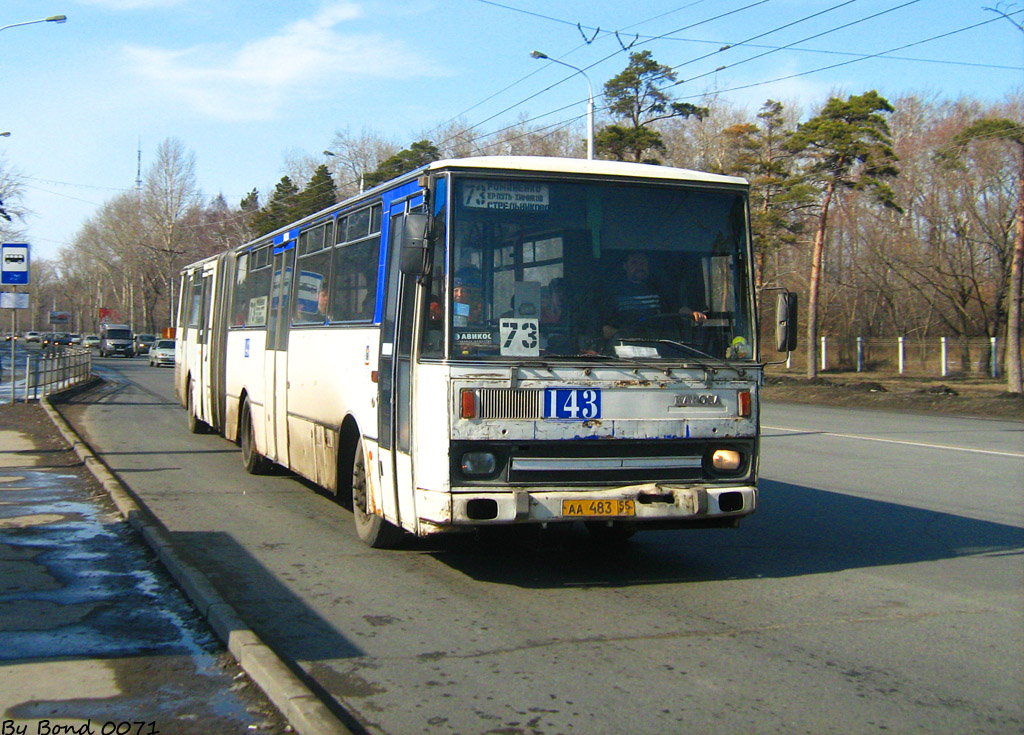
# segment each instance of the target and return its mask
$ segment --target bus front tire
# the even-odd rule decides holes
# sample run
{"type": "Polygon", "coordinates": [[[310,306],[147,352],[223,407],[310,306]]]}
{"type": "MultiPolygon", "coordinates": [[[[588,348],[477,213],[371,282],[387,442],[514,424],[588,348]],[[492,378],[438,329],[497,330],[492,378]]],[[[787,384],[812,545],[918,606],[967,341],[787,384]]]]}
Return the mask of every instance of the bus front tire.
{"type": "Polygon", "coordinates": [[[352,510],[356,530],[360,540],[372,548],[389,548],[398,544],[404,536],[403,531],[379,516],[368,512],[367,493],[367,476],[361,439],[356,443],[352,460],[351,488],[352,510]]]}
{"type": "Polygon", "coordinates": [[[249,403],[247,399],[243,404],[239,437],[243,464],[247,472],[254,475],[261,475],[270,474],[273,464],[269,459],[259,453],[256,449],[254,430],[249,403]]]}

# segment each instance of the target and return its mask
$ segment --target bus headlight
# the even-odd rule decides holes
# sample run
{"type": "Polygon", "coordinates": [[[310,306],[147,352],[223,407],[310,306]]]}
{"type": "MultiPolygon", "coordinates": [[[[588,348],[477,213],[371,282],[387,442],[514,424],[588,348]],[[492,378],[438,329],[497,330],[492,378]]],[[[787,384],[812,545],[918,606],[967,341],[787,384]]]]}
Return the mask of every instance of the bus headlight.
{"type": "Polygon", "coordinates": [[[497,471],[497,460],[494,454],[489,452],[467,452],[461,456],[461,470],[463,474],[468,477],[480,477],[492,475],[497,471]]]}
{"type": "Polygon", "coordinates": [[[720,448],[713,450],[711,457],[711,465],[714,470],[718,472],[734,472],[740,469],[743,459],[742,455],[738,450],[720,448]]]}

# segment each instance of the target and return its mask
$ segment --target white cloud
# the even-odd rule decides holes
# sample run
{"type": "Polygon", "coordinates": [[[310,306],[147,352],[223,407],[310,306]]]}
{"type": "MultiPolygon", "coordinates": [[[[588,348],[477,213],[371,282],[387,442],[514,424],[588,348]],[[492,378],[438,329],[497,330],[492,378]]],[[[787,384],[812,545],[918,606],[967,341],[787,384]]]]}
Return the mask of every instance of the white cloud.
{"type": "Polygon", "coordinates": [[[445,74],[444,70],[427,62],[401,42],[377,33],[341,33],[337,26],[363,18],[361,7],[351,2],[333,2],[325,5],[314,16],[292,22],[273,35],[252,41],[236,49],[208,46],[177,50],[132,46],[125,49],[128,60],[138,74],[158,84],[162,93],[174,96],[209,116],[232,121],[273,118],[287,100],[291,104],[298,97],[324,96],[326,90],[337,91],[349,79],[403,78],[414,72],[418,76],[437,76],[445,74]]]}

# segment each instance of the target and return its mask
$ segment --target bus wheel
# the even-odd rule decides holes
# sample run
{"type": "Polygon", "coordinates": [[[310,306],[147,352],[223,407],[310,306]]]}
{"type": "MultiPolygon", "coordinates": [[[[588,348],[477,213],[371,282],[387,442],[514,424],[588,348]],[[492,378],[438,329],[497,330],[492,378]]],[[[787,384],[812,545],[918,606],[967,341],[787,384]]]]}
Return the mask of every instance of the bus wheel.
{"type": "Polygon", "coordinates": [[[623,543],[632,537],[637,532],[637,524],[633,522],[623,521],[590,521],[584,524],[590,534],[596,541],[608,543],[623,543]]]}
{"type": "Polygon", "coordinates": [[[397,545],[404,535],[401,530],[381,517],[368,512],[367,493],[367,476],[361,439],[356,442],[352,464],[351,490],[352,494],[352,510],[357,534],[362,541],[372,548],[389,548],[397,545]]]}
{"type": "Polygon", "coordinates": [[[194,381],[190,381],[188,386],[187,401],[188,423],[189,431],[193,434],[205,434],[209,432],[210,428],[207,423],[197,418],[195,414],[195,408],[193,402],[194,381]]]}
{"type": "Polygon", "coordinates": [[[268,474],[272,469],[273,463],[256,450],[255,439],[249,402],[246,398],[242,408],[240,432],[240,442],[243,464],[248,473],[256,475],[268,474]]]}

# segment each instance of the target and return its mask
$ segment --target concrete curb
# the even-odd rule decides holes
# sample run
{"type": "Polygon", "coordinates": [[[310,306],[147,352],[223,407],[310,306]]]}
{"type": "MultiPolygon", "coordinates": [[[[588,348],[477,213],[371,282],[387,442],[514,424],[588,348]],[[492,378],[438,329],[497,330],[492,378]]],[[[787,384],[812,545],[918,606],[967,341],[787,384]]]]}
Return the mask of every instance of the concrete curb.
{"type": "Polygon", "coordinates": [[[54,424],[114,502],[121,514],[145,540],[196,608],[223,642],[242,668],[262,690],[300,735],[352,735],[352,733],[284,662],[260,639],[199,571],[179,558],[165,532],[153,522],[151,513],[134,499],[112,472],[103,464],[44,396],[39,401],[54,424]]]}

